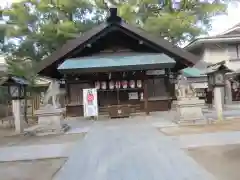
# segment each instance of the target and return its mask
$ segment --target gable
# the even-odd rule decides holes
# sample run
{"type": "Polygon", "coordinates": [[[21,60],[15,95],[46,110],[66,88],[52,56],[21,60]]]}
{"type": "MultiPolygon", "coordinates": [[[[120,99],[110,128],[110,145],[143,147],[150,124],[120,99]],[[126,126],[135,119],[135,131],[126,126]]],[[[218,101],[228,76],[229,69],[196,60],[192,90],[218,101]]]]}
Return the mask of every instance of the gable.
{"type": "MultiPolygon", "coordinates": [[[[80,37],[69,41],[59,49],[54,52],[47,58],[43,60],[37,65],[36,69],[37,73],[44,75],[49,75],[50,71],[56,71],[59,64],[63,63],[64,60],[68,58],[73,58],[77,55],[81,57],[82,56],[90,55],[94,53],[98,53],[103,50],[98,47],[98,49],[94,51],[93,50],[98,44],[105,45],[102,43],[97,43],[106,40],[110,43],[116,43],[120,40],[112,40],[116,37],[120,36],[129,38],[124,42],[126,46],[130,45],[130,39],[133,44],[133,41],[137,42],[139,47],[143,47],[148,50],[157,53],[163,53],[172,58],[176,61],[180,69],[185,67],[194,65],[199,59],[198,57],[178,47],[173,45],[166,40],[159,38],[153,37],[148,34],[142,30],[127,24],[117,18],[117,20],[111,17],[114,15],[111,15],[106,22],[100,25],[85,33],[80,37]],[[109,38],[110,34],[113,37],[109,38]]],[[[143,51],[140,49],[136,49],[136,51],[143,51]]],[[[134,48],[132,46],[130,49],[134,48]]],[[[125,49],[129,49],[128,47],[125,49]]]]}

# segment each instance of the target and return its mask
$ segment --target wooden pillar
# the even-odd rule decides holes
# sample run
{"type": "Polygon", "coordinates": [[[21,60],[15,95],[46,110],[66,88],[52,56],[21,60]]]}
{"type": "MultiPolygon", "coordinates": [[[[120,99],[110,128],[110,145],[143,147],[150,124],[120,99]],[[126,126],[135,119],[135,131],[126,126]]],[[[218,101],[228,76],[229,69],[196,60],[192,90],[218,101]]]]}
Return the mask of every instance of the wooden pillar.
{"type": "Polygon", "coordinates": [[[166,68],[165,70],[164,79],[164,84],[166,92],[166,93],[168,97],[167,102],[168,100],[168,110],[172,109],[171,108],[171,100],[172,102],[171,93],[171,85],[169,79],[170,73],[170,69],[166,68]]]}
{"type": "MultiPolygon", "coordinates": [[[[65,77],[65,89],[66,93],[65,98],[65,108],[70,102],[70,92],[68,79],[69,78],[65,77]]],[[[66,109],[66,116],[68,116],[68,112],[66,109]]]]}
{"type": "Polygon", "coordinates": [[[66,98],[65,100],[65,104],[69,104],[70,98],[70,91],[69,82],[66,76],[65,79],[65,88],[66,94],[65,98],[66,98]]]}
{"type": "Polygon", "coordinates": [[[146,115],[147,115],[151,114],[149,113],[148,100],[148,88],[147,81],[147,77],[148,76],[144,75],[144,107],[146,115]]]}

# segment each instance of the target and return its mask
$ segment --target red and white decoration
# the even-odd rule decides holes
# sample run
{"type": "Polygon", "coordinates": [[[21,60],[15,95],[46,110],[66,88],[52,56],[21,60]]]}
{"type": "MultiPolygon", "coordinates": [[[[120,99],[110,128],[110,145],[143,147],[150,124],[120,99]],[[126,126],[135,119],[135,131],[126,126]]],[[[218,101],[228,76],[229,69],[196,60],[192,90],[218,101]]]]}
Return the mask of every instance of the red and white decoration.
{"type": "Polygon", "coordinates": [[[135,88],[135,81],[134,80],[130,80],[129,83],[130,88],[135,88]]]}
{"type": "Polygon", "coordinates": [[[83,95],[84,117],[87,117],[98,116],[98,109],[97,94],[97,90],[95,89],[83,89],[83,95]]]}
{"type": "Polygon", "coordinates": [[[114,89],[114,83],[115,82],[111,81],[109,83],[109,89],[114,89]]]}
{"type": "Polygon", "coordinates": [[[105,91],[106,87],[106,83],[107,82],[103,81],[101,83],[101,89],[104,89],[105,91]]]}
{"type": "Polygon", "coordinates": [[[125,80],[123,80],[122,82],[122,86],[125,90],[128,86],[128,82],[125,80]]]}
{"type": "Polygon", "coordinates": [[[100,89],[100,82],[98,81],[95,82],[95,87],[96,89],[100,89]]]}
{"type": "Polygon", "coordinates": [[[121,85],[120,81],[116,81],[115,86],[118,90],[121,86],[121,85]]]}
{"type": "Polygon", "coordinates": [[[142,88],[142,81],[141,80],[137,80],[137,86],[138,88],[142,88]]]}

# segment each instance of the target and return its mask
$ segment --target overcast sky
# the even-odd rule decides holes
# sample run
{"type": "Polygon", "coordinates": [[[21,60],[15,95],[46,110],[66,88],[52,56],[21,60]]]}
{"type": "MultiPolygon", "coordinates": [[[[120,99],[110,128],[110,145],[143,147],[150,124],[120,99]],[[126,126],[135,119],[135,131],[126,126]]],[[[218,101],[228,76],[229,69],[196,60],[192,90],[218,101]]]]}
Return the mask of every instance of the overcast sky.
{"type": "MultiPolygon", "coordinates": [[[[236,24],[239,23],[240,23],[240,2],[238,5],[235,3],[233,3],[228,6],[228,15],[220,16],[215,17],[213,20],[212,25],[212,30],[208,33],[211,35],[215,35],[224,31],[236,24]]],[[[21,1],[19,0],[0,0],[1,1],[1,5],[3,5],[7,3],[10,3],[14,1],[21,1]]]]}

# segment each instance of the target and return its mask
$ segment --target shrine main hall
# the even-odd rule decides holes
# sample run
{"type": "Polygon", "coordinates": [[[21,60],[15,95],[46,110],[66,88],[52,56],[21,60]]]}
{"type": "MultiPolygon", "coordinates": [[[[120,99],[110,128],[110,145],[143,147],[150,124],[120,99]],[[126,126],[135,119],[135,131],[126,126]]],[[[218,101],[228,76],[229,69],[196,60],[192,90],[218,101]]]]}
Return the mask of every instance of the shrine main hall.
{"type": "Polygon", "coordinates": [[[198,57],[174,45],[163,38],[155,37],[141,29],[126,23],[117,14],[117,8],[112,8],[105,22],[86,32],[79,37],[68,41],[64,45],[38,64],[37,71],[39,75],[64,80],[64,87],[66,90],[66,101],[65,103],[67,116],[83,116],[83,89],[90,88],[97,88],[98,100],[99,114],[103,114],[108,113],[112,114],[119,109],[133,113],[144,112],[148,114],[155,111],[167,111],[171,109],[172,101],[176,99],[175,92],[175,88],[176,78],[180,70],[193,65],[200,59],[198,57]]]}

